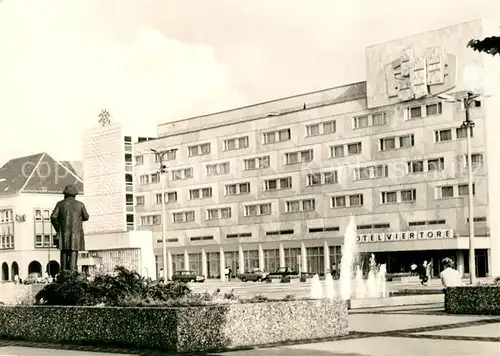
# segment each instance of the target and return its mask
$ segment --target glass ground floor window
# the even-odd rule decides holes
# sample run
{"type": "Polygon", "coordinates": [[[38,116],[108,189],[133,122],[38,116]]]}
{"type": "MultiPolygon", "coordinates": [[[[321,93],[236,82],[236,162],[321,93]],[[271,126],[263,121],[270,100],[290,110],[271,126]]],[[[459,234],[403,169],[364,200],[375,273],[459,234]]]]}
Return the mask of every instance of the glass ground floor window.
{"type": "Polygon", "coordinates": [[[189,270],[193,270],[198,275],[202,275],[202,254],[200,253],[192,253],[188,255],[189,257],[189,270]]]}
{"type": "Polygon", "coordinates": [[[299,271],[299,264],[302,262],[300,261],[301,249],[299,248],[285,248],[284,250],[285,262],[285,266],[279,266],[282,267],[289,267],[293,270],[295,271],[299,271]]]}
{"type": "Polygon", "coordinates": [[[251,270],[255,268],[259,268],[259,254],[258,250],[246,250],[248,251],[243,251],[244,255],[244,269],[247,270],[251,270]]]}
{"type": "Polygon", "coordinates": [[[209,253],[206,253],[207,263],[207,278],[218,278],[220,275],[220,256],[219,252],[213,252],[209,253]]]}
{"type": "Polygon", "coordinates": [[[331,271],[335,270],[340,271],[341,260],[342,256],[341,246],[331,246],[329,247],[330,253],[330,264],[329,268],[331,271]]]}
{"type": "Polygon", "coordinates": [[[235,276],[238,272],[239,262],[239,256],[237,251],[231,251],[229,252],[225,252],[225,266],[229,267],[231,270],[231,276],[235,276]]]}
{"type": "Polygon", "coordinates": [[[174,272],[177,271],[181,271],[185,269],[184,262],[184,254],[172,254],[172,267],[174,272]]]}
{"type": "Polygon", "coordinates": [[[264,270],[267,272],[274,272],[280,267],[279,264],[280,264],[279,257],[279,250],[277,249],[272,249],[270,250],[264,250],[264,270]]]}
{"type": "Polygon", "coordinates": [[[323,247],[310,247],[306,248],[308,273],[320,274],[324,274],[325,270],[324,261],[324,256],[323,247]]]}

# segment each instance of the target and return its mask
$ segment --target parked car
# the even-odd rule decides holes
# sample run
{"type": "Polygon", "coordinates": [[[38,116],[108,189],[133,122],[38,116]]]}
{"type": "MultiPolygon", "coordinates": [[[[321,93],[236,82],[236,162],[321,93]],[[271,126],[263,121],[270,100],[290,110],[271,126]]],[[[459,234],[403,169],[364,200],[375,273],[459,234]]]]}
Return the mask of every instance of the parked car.
{"type": "Polygon", "coordinates": [[[41,282],[41,275],[37,273],[30,273],[23,282],[25,284],[36,284],[41,282]]]}
{"type": "Polygon", "coordinates": [[[172,277],[172,281],[193,282],[197,282],[201,283],[205,281],[205,277],[203,276],[197,275],[196,271],[190,270],[184,270],[182,271],[175,271],[172,277]]]}
{"type": "Polygon", "coordinates": [[[269,274],[268,277],[269,278],[273,279],[278,278],[282,278],[286,276],[291,276],[289,277],[297,276],[300,274],[289,267],[281,267],[276,270],[276,271],[269,274]]]}
{"type": "Polygon", "coordinates": [[[240,274],[239,273],[237,277],[243,282],[249,281],[253,281],[260,282],[266,280],[269,274],[269,273],[263,271],[258,268],[253,269],[244,273],[240,274]]]}

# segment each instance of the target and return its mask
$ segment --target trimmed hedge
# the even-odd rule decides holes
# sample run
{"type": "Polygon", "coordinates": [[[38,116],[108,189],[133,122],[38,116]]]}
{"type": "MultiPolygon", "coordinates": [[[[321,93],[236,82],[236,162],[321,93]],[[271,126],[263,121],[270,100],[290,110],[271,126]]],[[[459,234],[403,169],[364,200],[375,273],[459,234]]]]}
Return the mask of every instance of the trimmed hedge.
{"type": "Polygon", "coordinates": [[[281,342],[314,339],[348,335],[348,318],[346,301],[321,299],[319,300],[296,300],[272,302],[235,303],[190,307],[145,308],[141,307],[83,307],[61,306],[0,306],[0,338],[60,343],[115,346],[154,349],[163,349],[181,352],[189,352],[228,349],[238,347],[263,345],[281,342]]]}
{"type": "Polygon", "coordinates": [[[479,285],[475,286],[448,287],[445,291],[445,312],[453,314],[464,314],[487,315],[500,315],[500,286],[490,285],[479,285]]]}

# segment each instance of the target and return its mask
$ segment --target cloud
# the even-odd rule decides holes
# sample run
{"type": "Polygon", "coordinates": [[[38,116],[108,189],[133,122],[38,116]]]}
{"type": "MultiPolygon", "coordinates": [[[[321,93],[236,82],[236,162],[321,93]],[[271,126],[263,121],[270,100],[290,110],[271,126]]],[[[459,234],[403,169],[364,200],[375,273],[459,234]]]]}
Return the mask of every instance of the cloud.
{"type": "Polygon", "coordinates": [[[0,115],[3,125],[0,135],[0,164],[13,157],[45,150],[59,159],[80,159],[82,134],[86,128],[97,124],[97,114],[104,108],[108,108],[115,119],[131,126],[138,126],[155,133],[156,124],[193,115],[197,115],[245,104],[240,94],[230,87],[230,72],[224,64],[217,61],[213,48],[202,44],[183,43],[167,37],[143,21],[134,23],[131,18],[129,31],[116,31],[121,27],[110,18],[99,16],[99,3],[91,1],[93,7],[82,1],[33,0],[19,1],[10,0],[0,5],[0,51],[2,58],[0,69],[0,115]]]}

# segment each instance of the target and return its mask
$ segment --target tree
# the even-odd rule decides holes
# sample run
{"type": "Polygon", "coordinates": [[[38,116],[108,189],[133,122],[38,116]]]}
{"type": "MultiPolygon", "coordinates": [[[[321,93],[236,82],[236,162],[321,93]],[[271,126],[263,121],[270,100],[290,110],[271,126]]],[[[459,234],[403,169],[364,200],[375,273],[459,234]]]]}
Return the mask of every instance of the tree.
{"type": "Polygon", "coordinates": [[[496,36],[487,37],[482,40],[472,39],[468,42],[467,47],[469,47],[476,51],[480,52],[484,52],[494,56],[500,52],[500,37],[496,36]]]}

